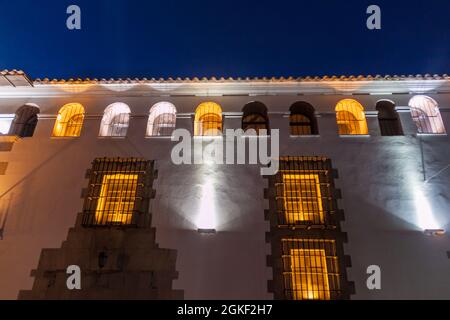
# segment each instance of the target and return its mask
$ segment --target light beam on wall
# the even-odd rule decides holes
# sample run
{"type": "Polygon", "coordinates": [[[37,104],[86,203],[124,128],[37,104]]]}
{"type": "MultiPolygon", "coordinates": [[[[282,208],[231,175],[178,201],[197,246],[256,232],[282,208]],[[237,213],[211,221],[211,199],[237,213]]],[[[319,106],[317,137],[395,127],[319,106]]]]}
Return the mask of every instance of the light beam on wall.
{"type": "Polygon", "coordinates": [[[423,231],[430,230],[438,230],[440,229],[439,225],[435,219],[429,202],[424,193],[421,189],[415,187],[414,196],[417,219],[417,224],[423,231]]]}
{"type": "Polygon", "coordinates": [[[216,221],[215,216],[216,212],[215,208],[214,189],[213,184],[211,180],[207,180],[202,186],[201,197],[199,212],[196,223],[198,228],[198,232],[201,233],[211,234],[216,233],[216,221]]]}

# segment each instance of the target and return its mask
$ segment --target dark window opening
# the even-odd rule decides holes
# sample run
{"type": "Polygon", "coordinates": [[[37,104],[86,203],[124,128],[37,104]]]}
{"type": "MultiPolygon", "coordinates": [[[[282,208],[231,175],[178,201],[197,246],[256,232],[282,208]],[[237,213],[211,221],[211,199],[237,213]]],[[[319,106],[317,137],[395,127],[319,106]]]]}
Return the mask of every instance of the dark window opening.
{"type": "Polygon", "coordinates": [[[315,116],[315,111],[313,107],[309,104],[305,102],[296,102],[290,109],[290,133],[292,136],[313,135],[319,135],[317,120],[315,116]]]}
{"type": "Polygon", "coordinates": [[[403,135],[403,132],[401,124],[398,113],[395,109],[395,105],[389,101],[381,101],[377,103],[376,108],[379,113],[378,116],[379,124],[382,137],[383,136],[398,136],[403,135]]]}
{"type": "Polygon", "coordinates": [[[242,128],[245,133],[249,130],[254,130],[257,135],[263,134],[262,130],[266,130],[265,134],[270,134],[269,121],[267,111],[267,109],[265,105],[259,102],[251,102],[244,107],[243,110],[242,128]]]}
{"type": "Polygon", "coordinates": [[[18,109],[15,118],[11,126],[10,134],[18,136],[22,138],[31,137],[34,135],[34,132],[38,122],[38,115],[40,111],[38,107],[26,105],[18,109]]]}

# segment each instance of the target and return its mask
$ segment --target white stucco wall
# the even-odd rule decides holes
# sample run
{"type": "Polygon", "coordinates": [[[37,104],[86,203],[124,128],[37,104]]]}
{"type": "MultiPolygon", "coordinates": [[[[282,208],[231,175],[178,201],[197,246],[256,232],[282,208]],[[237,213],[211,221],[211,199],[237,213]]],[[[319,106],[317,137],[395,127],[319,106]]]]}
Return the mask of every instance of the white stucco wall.
{"type": "MultiPolygon", "coordinates": [[[[171,163],[170,154],[173,142],[164,138],[145,138],[148,111],[153,104],[162,101],[173,102],[180,115],[176,127],[192,130],[192,119],[187,118],[203,100],[219,102],[225,113],[224,128],[240,128],[240,119],[226,117],[228,113],[239,112],[246,103],[257,100],[265,103],[269,110],[271,128],[281,130],[281,155],[330,157],[339,174],[336,184],[344,198],[338,202],[346,217],[341,229],[349,235],[344,252],[352,258],[352,267],[347,270],[349,279],[355,282],[356,293],[351,299],[450,299],[450,260],[445,252],[450,251],[449,236],[428,237],[423,234],[424,227],[433,219],[440,228],[447,229],[450,218],[450,168],[424,184],[419,142],[422,138],[427,178],[431,177],[450,164],[450,139],[446,136],[417,137],[409,112],[401,112],[405,137],[380,137],[376,115],[368,118],[370,137],[338,137],[333,106],[340,100],[349,96],[361,102],[368,111],[375,111],[376,100],[392,99],[398,107],[406,107],[413,94],[345,96],[341,93],[325,95],[313,92],[302,97],[291,93],[255,96],[173,97],[147,96],[145,88],[133,88],[121,91],[101,89],[63,93],[59,90],[38,87],[21,91],[0,91],[0,113],[12,113],[25,103],[36,103],[42,111],[34,137],[15,142],[12,152],[0,152],[0,161],[9,163],[6,175],[0,177],[1,208],[8,211],[4,239],[0,241],[0,299],[16,299],[19,289],[30,289],[33,281],[29,274],[37,265],[41,249],[59,247],[82,208],[81,190],[88,185],[84,175],[95,157],[142,157],[156,160],[159,174],[154,186],[157,193],[150,207],[160,247],[178,250],[177,268],[180,278],[174,282],[174,289],[184,289],[186,299],[271,299],[272,295],[267,292],[267,281],[271,279],[271,269],[266,266],[266,255],[270,254],[270,247],[264,240],[270,225],[264,219],[264,209],[268,206],[263,193],[267,182],[259,175],[259,166],[224,166],[193,165],[176,166],[171,163]],[[98,138],[101,114],[108,105],[117,101],[127,103],[133,112],[127,139],[98,138]],[[87,113],[81,137],[72,139],[50,138],[58,108],[69,102],[83,103],[87,113]],[[318,113],[320,136],[295,138],[289,136],[287,112],[295,101],[310,101],[318,113]],[[216,235],[200,235],[197,231],[198,215],[202,199],[202,185],[209,181],[214,187],[216,235]],[[375,264],[382,268],[382,291],[369,291],[366,287],[366,267],[375,264]],[[424,211],[417,202],[419,196],[429,202],[433,217],[420,216],[424,211]]],[[[445,126],[450,130],[450,93],[429,93],[440,105],[445,126]]]]}

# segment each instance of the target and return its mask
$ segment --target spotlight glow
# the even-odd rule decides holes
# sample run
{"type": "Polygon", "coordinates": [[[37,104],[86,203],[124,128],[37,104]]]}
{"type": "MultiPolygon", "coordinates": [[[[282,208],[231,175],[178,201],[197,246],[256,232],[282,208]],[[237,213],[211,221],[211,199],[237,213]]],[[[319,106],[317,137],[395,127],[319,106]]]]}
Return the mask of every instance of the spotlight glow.
{"type": "Polygon", "coordinates": [[[424,194],[424,192],[418,188],[416,188],[414,194],[415,203],[417,218],[417,224],[421,229],[426,230],[435,230],[440,229],[440,227],[435,219],[430,205],[428,200],[424,194]]]}
{"type": "Polygon", "coordinates": [[[202,195],[200,203],[199,213],[197,219],[197,225],[198,229],[205,230],[214,230],[216,227],[215,210],[214,189],[212,181],[208,180],[202,187],[202,195]]]}

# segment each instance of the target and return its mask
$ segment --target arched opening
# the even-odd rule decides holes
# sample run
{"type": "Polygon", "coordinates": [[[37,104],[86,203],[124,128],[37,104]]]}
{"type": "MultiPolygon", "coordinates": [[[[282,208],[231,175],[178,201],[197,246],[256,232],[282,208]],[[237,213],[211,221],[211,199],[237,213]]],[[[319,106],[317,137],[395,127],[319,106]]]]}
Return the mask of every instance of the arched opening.
{"type": "Polygon", "coordinates": [[[378,112],[378,117],[381,134],[383,136],[396,136],[403,135],[403,132],[401,124],[398,113],[395,109],[395,104],[392,102],[387,100],[383,100],[376,103],[376,109],[378,112]]]}
{"type": "Polygon", "coordinates": [[[129,126],[130,114],[131,113],[130,108],[126,104],[118,102],[110,105],[105,109],[101,124],[99,136],[102,137],[125,137],[129,126]]]}
{"type": "Polygon", "coordinates": [[[85,111],[83,106],[78,103],[70,103],[62,107],[59,112],[55,124],[53,132],[53,137],[76,137],[80,136],[81,131],[83,124],[85,111]]]}
{"type": "Polygon", "coordinates": [[[445,134],[446,132],[439,109],[438,104],[435,100],[427,96],[419,95],[414,97],[409,101],[409,106],[411,109],[411,113],[413,120],[416,124],[418,128],[418,133],[427,134],[445,134]]]}
{"type": "Polygon", "coordinates": [[[339,102],[336,107],[336,112],[337,122],[339,129],[339,135],[368,135],[368,128],[364,111],[364,107],[357,101],[353,99],[344,99],[339,102]]]}
{"type": "Polygon", "coordinates": [[[196,110],[195,116],[194,127],[194,136],[217,136],[222,135],[222,111],[221,107],[217,103],[211,102],[205,102],[200,104],[196,110]]]}
{"type": "Polygon", "coordinates": [[[15,116],[14,120],[12,124],[10,134],[18,136],[22,138],[28,137],[32,137],[34,133],[38,120],[38,115],[40,112],[39,106],[32,104],[26,104],[18,109],[15,116]]]}
{"type": "Polygon", "coordinates": [[[168,102],[159,102],[152,107],[150,111],[149,116],[147,128],[147,136],[171,136],[176,126],[176,116],[177,112],[175,106],[168,102]]]}
{"type": "Polygon", "coordinates": [[[269,134],[269,121],[266,107],[263,103],[259,102],[251,102],[244,106],[243,111],[242,128],[246,134],[248,130],[255,130],[257,135],[263,134],[261,130],[266,130],[265,134],[269,134]]]}
{"type": "Polygon", "coordinates": [[[290,134],[294,136],[311,135],[319,135],[317,120],[315,115],[315,111],[312,105],[306,102],[296,102],[291,106],[290,111],[290,134]]]}

